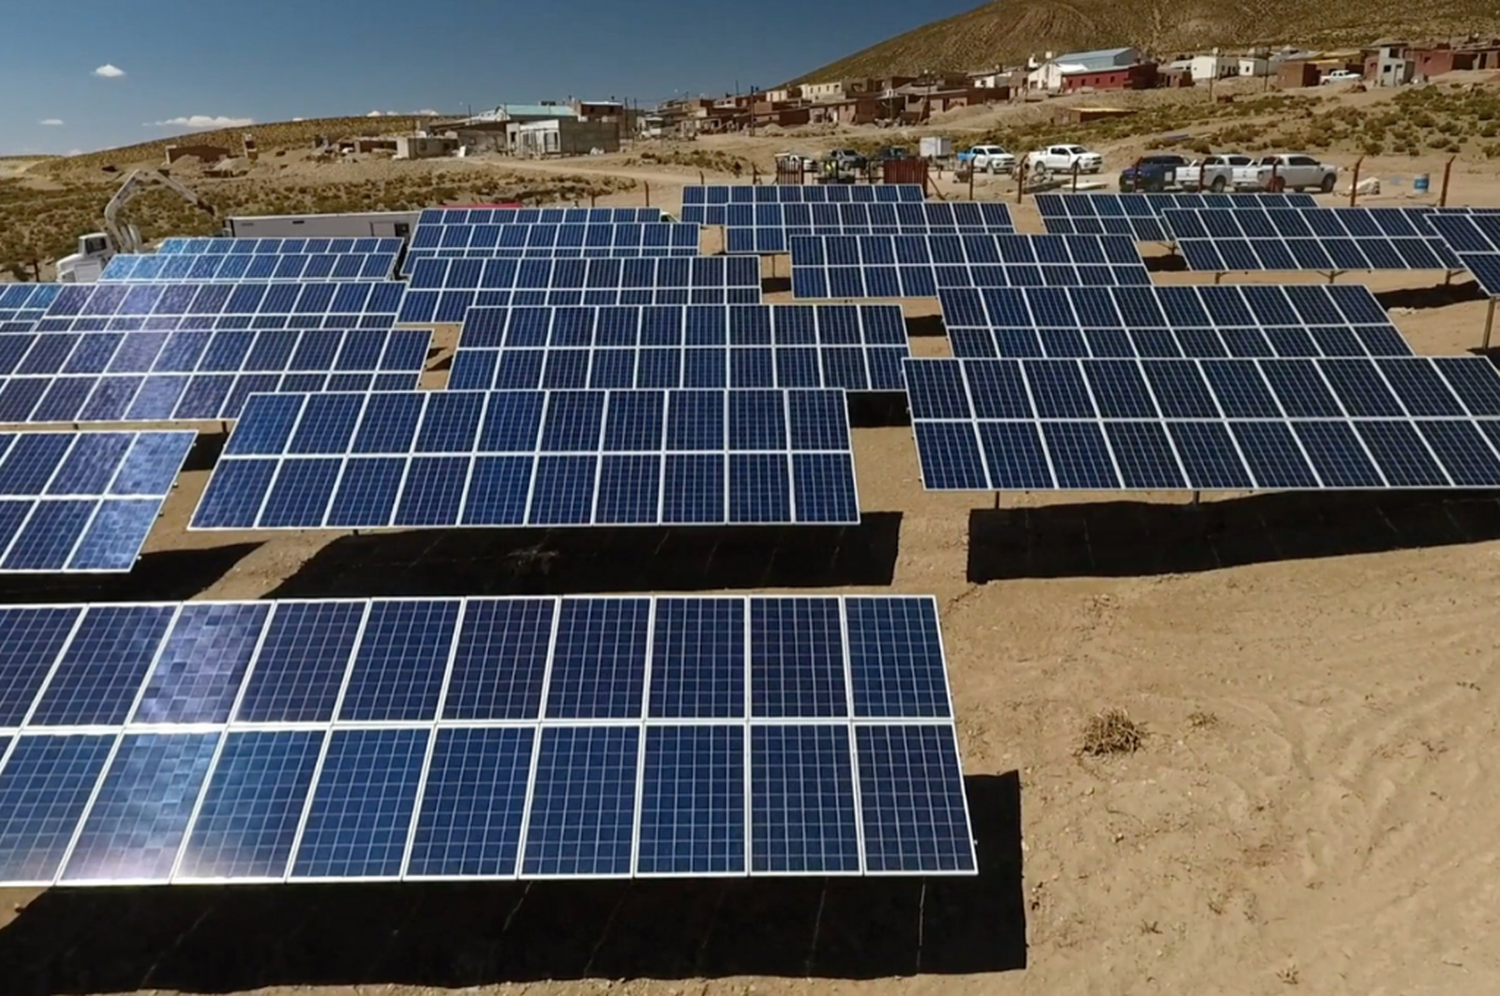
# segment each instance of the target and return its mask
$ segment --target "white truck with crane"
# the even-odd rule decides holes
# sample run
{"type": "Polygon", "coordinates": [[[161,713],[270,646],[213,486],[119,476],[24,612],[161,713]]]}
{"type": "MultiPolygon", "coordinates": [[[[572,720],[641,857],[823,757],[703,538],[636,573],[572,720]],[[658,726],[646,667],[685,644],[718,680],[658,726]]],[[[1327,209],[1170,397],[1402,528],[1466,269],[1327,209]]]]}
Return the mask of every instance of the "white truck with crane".
{"type": "Polygon", "coordinates": [[[146,181],[157,181],[215,218],[218,212],[187,187],[163,171],[150,172],[135,170],[130,173],[104,209],[104,231],[86,234],[79,238],[77,252],[58,261],[55,265],[57,283],[87,283],[96,282],[111,259],[118,253],[139,252],[142,246],[139,230],[132,224],[119,222],[119,213],[146,181]]]}

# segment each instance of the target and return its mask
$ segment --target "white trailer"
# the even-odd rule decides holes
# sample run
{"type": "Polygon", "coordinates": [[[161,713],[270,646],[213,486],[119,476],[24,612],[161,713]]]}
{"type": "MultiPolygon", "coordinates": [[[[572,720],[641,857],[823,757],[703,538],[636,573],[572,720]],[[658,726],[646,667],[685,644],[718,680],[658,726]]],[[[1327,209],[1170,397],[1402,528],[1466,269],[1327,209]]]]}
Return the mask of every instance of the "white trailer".
{"type": "Polygon", "coordinates": [[[301,238],[306,237],[335,238],[393,237],[408,238],[420,218],[420,211],[388,211],[359,213],[232,217],[227,219],[226,234],[232,237],[269,238],[301,238]]]}

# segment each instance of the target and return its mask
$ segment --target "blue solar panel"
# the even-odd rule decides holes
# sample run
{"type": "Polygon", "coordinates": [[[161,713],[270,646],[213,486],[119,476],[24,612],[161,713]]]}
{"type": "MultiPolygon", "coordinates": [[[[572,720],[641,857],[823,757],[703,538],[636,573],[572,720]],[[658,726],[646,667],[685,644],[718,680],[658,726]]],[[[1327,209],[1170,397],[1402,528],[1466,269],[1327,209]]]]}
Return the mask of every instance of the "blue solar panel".
{"type": "Polygon", "coordinates": [[[0,883],[213,881],[796,873],[973,872],[972,854],[932,598],[643,597],[497,598],[83,606],[0,608],[0,673],[45,675],[11,688],[0,743],[0,883]]]}
{"type": "Polygon", "coordinates": [[[430,736],[426,729],[351,729],[331,732],[290,876],[294,879],[396,879],[400,878],[430,736]]]}
{"type": "Polygon", "coordinates": [[[512,390],[724,388],[842,388],[849,391],[899,391],[904,387],[900,363],[909,353],[903,313],[897,305],[737,305],[727,306],[528,308],[472,308],[467,314],[449,380],[449,390],[512,390]]]}
{"type": "Polygon", "coordinates": [[[834,523],[858,521],[850,443],[841,391],[459,392],[368,395],[356,431],[307,440],[301,448],[290,448],[317,397],[265,396],[252,399],[228,444],[192,522],[191,529],[508,525],[834,523]],[[660,504],[620,500],[629,482],[663,480],[660,504]],[[425,430],[455,406],[468,413],[435,435],[425,430]],[[692,438],[677,438],[672,429],[692,418],[692,438]],[[447,457],[424,456],[438,438],[447,457]],[[729,430],[704,434],[704,426],[727,424],[729,430]],[[468,417],[484,403],[483,419],[468,417]],[[641,458],[623,462],[611,458],[627,454],[641,458]]]}
{"type": "Polygon", "coordinates": [[[796,237],[791,239],[792,289],[796,298],[913,298],[938,296],[940,288],[963,288],[1105,286],[1149,286],[1149,274],[1132,241],[1122,236],[1003,235],[931,235],[796,237]]]}
{"type": "Polygon", "coordinates": [[[1290,208],[1270,207],[1250,210],[1210,209],[1164,211],[1161,215],[1190,269],[1223,272],[1234,270],[1310,270],[1336,272],[1348,270],[1461,269],[1462,264],[1432,228],[1430,208],[1290,208]]]}
{"type": "Polygon", "coordinates": [[[515,877],[537,729],[533,728],[493,727],[468,729],[439,729],[426,777],[425,791],[411,842],[406,878],[515,877]]]}
{"type": "Polygon", "coordinates": [[[334,280],[339,281],[388,281],[393,278],[398,250],[377,253],[293,253],[268,255],[188,253],[166,254],[119,254],[111,258],[99,277],[99,283],[142,284],[149,283],[214,282],[334,280]]]}
{"type": "Polygon", "coordinates": [[[761,301],[760,261],[746,257],[697,256],[690,258],[563,259],[549,257],[522,259],[421,259],[415,264],[398,320],[404,324],[461,323],[471,307],[559,307],[585,305],[700,305],[755,304],[761,301]]]}
{"type": "Polygon", "coordinates": [[[632,847],[641,729],[633,727],[555,727],[542,729],[520,872],[529,877],[605,877],[630,875],[632,867],[632,847]]]}
{"type": "Polygon", "coordinates": [[[60,867],[116,741],[115,735],[59,737],[37,736],[18,738],[0,775],[0,881],[50,885],[60,867]]]}
{"type": "Polygon", "coordinates": [[[725,249],[729,254],[772,255],[787,252],[790,238],[802,236],[857,235],[987,234],[1015,233],[1008,205],[995,202],[879,203],[775,203],[735,204],[702,207],[704,216],[725,227],[725,249]]]}
{"type": "Polygon", "coordinates": [[[1174,209],[1237,209],[1260,210],[1270,207],[1316,207],[1316,201],[1311,194],[1285,193],[1091,193],[1081,196],[1062,193],[1043,193],[1035,195],[1035,202],[1048,234],[1106,235],[1127,235],[1138,241],[1170,242],[1171,234],[1162,221],[1162,211],[1174,209]]]}
{"type": "Polygon", "coordinates": [[[955,355],[964,358],[1123,357],[1155,358],[1409,356],[1412,350],[1367,287],[1347,286],[1221,286],[1026,288],[944,288],[939,295],[955,355]]]}
{"type": "Polygon", "coordinates": [[[1427,217],[1427,223],[1438,235],[1462,265],[1472,273],[1481,289],[1490,297],[1500,297],[1500,216],[1493,214],[1471,214],[1436,212],[1427,217]]]}
{"type": "Polygon", "coordinates": [[[850,728],[839,726],[774,726],[751,726],[751,871],[760,873],[831,874],[854,872],[860,868],[859,817],[855,801],[850,728]]]}
{"type": "Polygon", "coordinates": [[[200,807],[179,859],[175,877],[182,881],[281,880],[285,875],[325,735],[325,731],[228,732],[207,782],[200,807]]]}
{"type": "Polygon", "coordinates": [[[692,256],[699,255],[699,225],[665,223],[538,224],[464,224],[457,225],[423,224],[416,229],[402,270],[407,276],[414,272],[416,262],[425,259],[487,259],[545,257],[566,258],[618,258],[692,256]]]}
{"type": "Polygon", "coordinates": [[[414,390],[425,366],[431,333],[417,330],[271,329],[220,330],[186,329],[173,332],[149,331],[77,334],[45,333],[17,338],[30,344],[13,365],[0,362],[0,421],[14,423],[80,423],[214,420],[235,418],[251,392],[414,390]]]}
{"type": "Polygon", "coordinates": [[[127,572],[133,566],[197,435],[192,431],[160,432],[0,434],[0,573],[73,572],[127,572]]]}
{"type": "Polygon", "coordinates": [[[401,238],[385,237],[354,238],[350,237],[326,238],[268,238],[174,237],[163,240],[156,255],[235,255],[330,254],[337,255],[360,254],[398,254],[405,242],[401,238]]]}
{"type": "Polygon", "coordinates": [[[1382,359],[958,360],[908,361],[911,407],[926,487],[938,490],[1146,490],[1383,488],[1500,486],[1500,454],[1491,443],[1500,401],[1500,374],[1484,359],[1403,357],[1382,359]]]}
{"type": "Polygon", "coordinates": [[[746,868],[745,797],[746,789],[745,728],[741,726],[670,726],[647,728],[643,770],[637,875],[720,875],[743,874],[746,868]]]}
{"type": "Polygon", "coordinates": [[[867,205],[921,205],[925,199],[924,187],[914,184],[883,184],[879,185],[749,185],[687,186],[683,192],[682,222],[721,226],[729,223],[732,209],[742,206],[750,208],[774,205],[803,204],[826,206],[867,205]]]}
{"type": "Polygon", "coordinates": [[[581,225],[651,224],[662,221],[663,215],[659,208],[641,207],[633,208],[479,208],[448,207],[426,209],[420,214],[418,228],[424,229],[430,226],[497,225],[581,225]]]}
{"type": "Polygon", "coordinates": [[[201,789],[212,765],[222,734],[216,733],[127,734],[120,739],[59,879],[65,883],[163,883],[170,880],[201,789]]]}

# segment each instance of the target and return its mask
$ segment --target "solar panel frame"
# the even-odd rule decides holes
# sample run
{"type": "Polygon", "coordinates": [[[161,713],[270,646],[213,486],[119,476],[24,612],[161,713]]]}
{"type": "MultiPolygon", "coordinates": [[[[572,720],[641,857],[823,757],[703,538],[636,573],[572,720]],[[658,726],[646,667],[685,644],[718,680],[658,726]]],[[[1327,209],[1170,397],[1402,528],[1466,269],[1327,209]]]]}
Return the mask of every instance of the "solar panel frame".
{"type": "Polygon", "coordinates": [[[792,238],[792,295],[799,300],[937,297],[942,288],[1034,286],[1148,286],[1152,281],[1132,240],[1119,236],[1006,235],[810,237],[792,238]]]}
{"type": "Polygon", "coordinates": [[[355,328],[387,331],[394,325],[408,287],[405,283],[390,281],[303,281],[295,283],[258,280],[235,283],[179,282],[175,283],[42,285],[59,288],[55,294],[39,296],[32,301],[47,300],[46,310],[38,319],[38,332],[141,331],[271,328],[355,328]]]}
{"type": "Polygon", "coordinates": [[[1491,298],[1500,298],[1500,215],[1489,213],[1479,214],[1445,211],[1429,214],[1427,222],[1458,260],[1474,277],[1481,290],[1491,298]]]}
{"type": "Polygon", "coordinates": [[[1293,285],[1285,287],[1247,285],[1078,288],[942,288],[939,298],[955,358],[1004,358],[1116,356],[1150,358],[1234,356],[1405,356],[1413,351],[1368,289],[1357,285],[1293,285]]]}
{"type": "Polygon", "coordinates": [[[727,216],[724,209],[731,204],[888,204],[925,202],[925,191],[919,184],[843,185],[709,185],[684,187],[681,222],[724,226],[727,216]]]}
{"type": "Polygon", "coordinates": [[[642,224],[662,222],[664,215],[660,208],[646,207],[568,208],[555,207],[543,208],[470,208],[454,206],[424,209],[419,216],[418,226],[481,224],[642,224]]]}
{"type": "Polygon", "coordinates": [[[890,392],[904,390],[900,363],[909,353],[903,313],[898,305],[759,305],[527,309],[470,309],[466,316],[448,380],[449,390],[749,388],[841,388],[851,392],[890,392]]]}
{"type": "Polygon", "coordinates": [[[0,433],[0,574],[121,573],[131,571],[197,437],[196,431],[82,432],[31,434],[0,433]],[[68,510],[66,519],[48,515],[56,509],[68,510]]]}
{"type": "Polygon", "coordinates": [[[330,405],[338,395],[264,395],[253,398],[223,453],[190,525],[191,530],[262,529],[635,525],[845,524],[858,521],[858,499],[842,390],[722,390],[681,391],[395,392],[365,394],[360,426],[337,435],[315,432],[308,448],[291,452],[295,429],[315,405],[330,405]],[[729,494],[720,495],[710,516],[708,504],[681,509],[669,499],[695,494],[691,479],[674,488],[673,469],[717,460],[719,486],[732,495],[736,481],[746,482],[756,503],[739,514],[729,494]],[[630,475],[633,457],[649,461],[655,478],[654,500],[634,514],[608,515],[610,473],[630,475]],[[417,432],[418,422],[458,404],[484,407],[483,421],[464,426],[462,438],[444,447],[427,446],[417,432]],[[678,443],[668,436],[679,409],[701,402],[711,405],[721,427],[718,438],[678,443]],[[609,419],[641,402],[659,401],[652,432],[610,448],[609,419]],[[767,484],[741,463],[762,457],[782,463],[787,476],[767,484]],[[313,480],[288,479],[299,503],[275,505],[278,487],[288,473],[317,473],[313,480]],[[736,437],[734,427],[774,414],[764,425],[774,438],[736,437]],[[366,495],[363,475],[385,473],[374,496],[366,495]],[[267,512],[290,512],[268,524],[267,512]],[[811,479],[802,470],[809,467],[819,470],[811,479]]]}
{"type": "Polygon", "coordinates": [[[1007,204],[999,202],[970,202],[795,204],[767,203],[726,205],[724,216],[724,251],[731,255],[773,255],[787,253],[791,237],[806,236],[932,234],[1015,234],[1015,226],[1007,204]]]}
{"type": "MultiPolygon", "coordinates": [[[[445,657],[443,689],[423,718],[394,722],[295,721],[176,724],[132,720],[101,726],[38,725],[32,721],[58,667],[52,662],[22,720],[0,729],[0,798],[17,799],[17,779],[48,777],[53,768],[20,768],[11,759],[72,745],[85,749],[67,790],[66,825],[41,833],[33,804],[0,812],[0,839],[37,843],[5,885],[46,886],[60,881],[82,886],[244,882],[636,877],[740,877],[759,874],[974,875],[977,871],[935,602],[931,596],[672,596],[332,600],[318,604],[353,607],[361,620],[337,689],[342,701],[364,642],[389,637],[366,626],[377,606],[452,606],[458,622],[452,634],[437,634],[445,657]],[[741,717],[654,717],[648,708],[653,652],[648,640],[642,681],[627,694],[634,705],[611,719],[534,718],[479,724],[442,718],[454,655],[471,609],[495,603],[539,602],[552,608],[542,696],[552,679],[558,623],[571,605],[595,614],[635,600],[645,605],[647,630],[655,630],[659,606],[712,602],[747,619],[758,605],[795,606],[814,599],[835,607],[848,714],[837,718],[792,720],[753,713],[748,671],[738,678],[745,711],[741,717]],[[716,738],[731,752],[718,757],[742,767],[742,778],[718,789],[709,781],[662,780],[644,748],[625,759],[620,786],[629,798],[628,843],[599,874],[559,864],[560,871],[525,858],[543,823],[534,797],[544,739],[579,734],[629,738],[639,746],[661,737],[716,738]],[[856,845],[836,866],[813,861],[772,864],[757,859],[752,823],[766,816],[753,801],[763,795],[751,740],[773,732],[825,738],[835,753],[803,771],[823,778],[836,763],[846,774],[856,845]],[[852,699],[856,667],[905,667],[898,648],[876,639],[881,651],[857,666],[850,656],[852,607],[889,607],[889,615],[922,620],[919,641],[936,647],[942,695],[869,715],[852,699]],[[487,829],[433,849],[433,831],[471,792],[453,796],[438,777],[440,740],[459,745],[461,737],[513,742],[511,796],[502,809],[479,810],[487,829]],[[360,808],[378,817],[351,829],[348,841],[331,840],[325,776],[350,787],[342,761],[328,762],[336,744],[362,742],[406,743],[394,795],[387,781],[360,808]],[[914,777],[888,753],[864,761],[858,739],[917,736],[934,745],[941,772],[933,811],[900,787],[914,777]],[[656,844],[643,860],[641,841],[688,833],[703,819],[725,819],[711,854],[656,844]],[[149,823],[162,846],[147,852],[126,841],[149,823]],[[690,802],[700,789],[719,792],[707,815],[690,802]],[[859,807],[860,787],[885,801],[873,810],[859,807]],[[270,796],[253,785],[272,785],[283,775],[294,776],[270,796]],[[644,805],[656,797],[655,821],[643,828],[644,805]],[[297,761],[290,769],[273,762],[289,747],[297,761]],[[115,762],[123,749],[137,759],[123,773],[115,762]],[[938,835],[924,849],[904,846],[924,842],[928,821],[938,835]],[[870,765],[883,766],[885,783],[871,783],[870,765]],[[451,847],[484,848],[476,862],[451,847]],[[121,774],[146,782],[133,796],[121,774]],[[105,845],[119,874],[105,874],[105,845]],[[330,861],[349,874],[319,874],[330,861]],[[871,843],[880,849],[881,860],[865,859],[871,843]]],[[[259,666],[267,633],[291,602],[194,603],[206,621],[256,608],[261,628],[243,631],[253,656],[229,690],[235,717],[259,666]]],[[[118,716],[133,717],[185,605],[166,602],[154,608],[169,621],[147,666],[115,690],[118,716]]],[[[60,606],[70,641],[103,606],[60,606]]],[[[211,652],[193,657],[184,676],[191,687],[216,666],[211,652]]],[[[44,607],[0,607],[0,632],[12,618],[44,607]]],[[[747,624],[743,629],[747,658],[755,647],[747,624]]],[[[813,828],[789,824],[794,834],[813,834],[813,828]]],[[[55,647],[58,660],[70,653],[65,641],[55,647]]],[[[365,758],[363,771],[384,771],[365,758]]]]}
{"type": "Polygon", "coordinates": [[[35,333],[28,336],[0,337],[0,424],[109,424],[127,422],[234,420],[251,393],[413,390],[418,387],[431,345],[431,330],[293,329],[181,329],[174,331],[35,333]],[[6,343],[27,346],[5,355],[6,343]]]}
{"type": "Polygon", "coordinates": [[[929,490],[1390,490],[1414,487],[1500,487],[1500,374],[1483,358],[1396,357],[1369,359],[992,360],[907,360],[909,391],[924,484],[929,490]],[[1180,371],[1200,394],[1201,402],[1173,387],[1175,396],[1161,394],[1153,371],[1180,371]],[[1113,381],[1114,373],[1130,373],[1131,381],[1113,381]]]}
{"type": "Polygon", "coordinates": [[[179,283],[184,281],[237,283],[249,281],[301,282],[307,279],[364,282],[386,282],[393,279],[399,251],[379,253],[348,253],[237,255],[211,253],[145,254],[118,254],[109,260],[97,281],[104,284],[179,283]]]}
{"type": "Polygon", "coordinates": [[[625,258],[645,256],[697,256],[700,248],[700,231],[697,225],[663,222],[642,224],[506,224],[417,225],[401,273],[410,275],[417,260],[428,258],[515,258],[538,257],[579,258],[625,258]]]}
{"type": "Polygon", "coordinates": [[[1213,272],[1274,270],[1342,272],[1348,270],[1456,270],[1464,268],[1429,222],[1431,209],[1402,207],[1316,207],[1290,208],[1166,210],[1161,215],[1189,269],[1213,272]]]}
{"type": "Polygon", "coordinates": [[[1072,194],[1047,192],[1034,195],[1034,200],[1046,231],[1051,234],[1111,234],[1133,237],[1136,241],[1172,243],[1171,230],[1163,222],[1162,212],[1166,210],[1207,208],[1263,210],[1268,207],[1315,207],[1317,202],[1310,193],[1284,193],[1138,192],[1072,194]]]}

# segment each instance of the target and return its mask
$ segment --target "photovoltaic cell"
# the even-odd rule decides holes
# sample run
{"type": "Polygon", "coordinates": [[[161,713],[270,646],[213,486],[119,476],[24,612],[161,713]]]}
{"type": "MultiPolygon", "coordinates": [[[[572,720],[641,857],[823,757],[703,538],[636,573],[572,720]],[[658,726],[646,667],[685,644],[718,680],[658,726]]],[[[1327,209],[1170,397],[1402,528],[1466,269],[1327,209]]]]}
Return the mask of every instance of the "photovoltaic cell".
{"type": "Polygon", "coordinates": [[[299,434],[319,397],[263,396],[252,399],[224,451],[190,527],[199,529],[663,524],[845,523],[859,520],[843,392],[827,390],[682,391],[425,392],[372,394],[361,399],[354,434],[299,434]],[[641,498],[660,481],[659,503],[641,498]],[[452,455],[440,458],[426,455],[433,448],[452,455]]]}
{"type": "Polygon", "coordinates": [[[808,236],[791,238],[792,290],[798,299],[855,298],[913,298],[938,296],[940,288],[969,288],[1107,286],[1146,286],[1151,283],[1144,263],[1131,239],[1119,236],[1001,235],[808,236]]]}
{"type": "Polygon", "coordinates": [[[1324,271],[1410,269],[1457,270],[1464,266],[1432,228],[1430,208],[1267,208],[1256,210],[1211,209],[1163,211],[1162,217],[1190,269],[1223,272],[1234,270],[1311,270],[1324,271]]]}
{"type": "Polygon", "coordinates": [[[1486,486],[1500,480],[1500,453],[1492,444],[1500,375],[1482,358],[1384,358],[1380,359],[908,360],[914,428],[926,487],[937,490],[1199,490],[1239,486],[1251,490],[1486,486]]]}
{"type": "Polygon", "coordinates": [[[1162,221],[1162,212],[1171,209],[1237,209],[1260,210],[1270,207],[1316,207],[1316,201],[1311,194],[1285,193],[1220,193],[1185,192],[1143,193],[1090,193],[1082,196],[1063,193],[1039,193],[1033,198],[1048,234],[1100,235],[1105,234],[1130,236],[1137,241],[1171,242],[1171,234],[1162,221]]]}
{"type": "Polygon", "coordinates": [[[197,436],[193,431],[169,432],[108,432],[23,434],[0,433],[0,573],[68,572],[75,573],[127,572],[132,568],[166,498],[197,436]]]}
{"type": "Polygon", "coordinates": [[[10,714],[0,732],[0,883],[117,883],[661,875],[972,873],[974,868],[931,598],[672,597],[414,599],[111,606],[0,609],[0,656],[10,674],[36,670],[39,646],[50,648],[43,683],[11,687],[10,714]],[[360,725],[335,726],[335,714],[360,725]]]}

